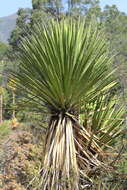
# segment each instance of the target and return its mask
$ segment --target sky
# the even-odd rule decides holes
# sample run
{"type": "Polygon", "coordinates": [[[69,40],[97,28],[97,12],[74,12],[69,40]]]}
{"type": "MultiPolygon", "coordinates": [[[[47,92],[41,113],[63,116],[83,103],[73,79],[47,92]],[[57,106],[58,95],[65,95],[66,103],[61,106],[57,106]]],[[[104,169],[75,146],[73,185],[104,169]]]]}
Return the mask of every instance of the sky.
{"type": "Polygon", "coordinates": [[[108,4],[108,5],[112,5],[113,4],[117,5],[118,9],[123,12],[127,13],[127,0],[100,0],[100,4],[102,8],[103,7],[108,4]]]}
{"type": "Polygon", "coordinates": [[[33,0],[0,0],[1,1],[0,4],[0,17],[7,16],[17,12],[19,8],[31,8],[31,1],[33,0]]]}
{"type": "MultiPolygon", "coordinates": [[[[1,0],[0,5],[0,17],[7,16],[12,14],[18,11],[19,8],[31,8],[31,1],[33,0],[1,0]]],[[[103,7],[107,4],[109,5],[116,4],[120,11],[126,12],[127,14],[127,0],[100,0],[101,7],[103,7]]]]}

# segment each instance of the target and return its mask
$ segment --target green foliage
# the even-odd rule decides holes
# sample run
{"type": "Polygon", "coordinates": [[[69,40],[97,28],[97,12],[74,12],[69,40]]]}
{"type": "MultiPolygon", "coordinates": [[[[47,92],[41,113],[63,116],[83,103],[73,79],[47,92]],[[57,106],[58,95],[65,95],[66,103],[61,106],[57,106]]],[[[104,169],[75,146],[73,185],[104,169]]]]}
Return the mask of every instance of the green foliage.
{"type": "Polygon", "coordinates": [[[91,137],[97,141],[102,149],[104,150],[109,149],[110,146],[113,147],[115,143],[116,144],[118,136],[122,135],[124,128],[122,127],[124,122],[124,116],[125,110],[123,105],[117,105],[117,96],[113,97],[103,96],[100,95],[97,99],[92,102],[88,104],[83,105],[82,109],[81,110],[82,114],[81,115],[81,119],[83,119],[83,124],[86,129],[91,132],[91,137]],[[95,134],[95,138],[94,136],[95,134]]]}
{"type": "Polygon", "coordinates": [[[32,3],[33,9],[41,9],[41,6],[43,2],[47,2],[46,1],[40,0],[32,0],[32,3]]]}
{"type": "Polygon", "coordinates": [[[52,1],[54,0],[48,1],[50,0],[32,0],[33,11],[38,10],[38,11],[42,11],[46,13],[51,13],[53,17],[54,16],[56,15],[58,16],[61,12],[62,6],[64,6],[62,1],[60,0],[52,1]]]}
{"type": "MultiPolygon", "coordinates": [[[[101,9],[98,1],[85,0],[81,2],[80,0],[72,1],[68,1],[66,6],[65,13],[61,8],[62,6],[62,1],[56,1],[32,0],[33,8],[30,20],[23,11],[21,11],[17,20],[17,26],[15,30],[12,34],[10,42],[12,46],[17,48],[21,37],[24,37],[23,25],[28,27],[27,32],[31,34],[22,44],[20,51],[22,52],[19,69],[19,73],[13,74],[13,78],[17,78],[15,82],[18,84],[18,89],[19,91],[23,90],[23,95],[28,99],[29,103],[28,109],[18,113],[18,116],[26,121],[27,119],[32,118],[32,120],[40,120],[44,117],[41,116],[42,112],[49,112],[57,115],[62,112],[68,117],[72,119],[80,107],[84,109],[84,106],[81,102],[85,103],[85,112],[81,109],[82,114],[81,119],[84,120],[84,128],[89,132],[90,136],[87,143],[89,147],[96,142],[103,150],[112,150],[108,148],[113,146],[121,133],[123,122],[123,120],[115,120],[115,118],[123,118],[124,110],[117,106],[116,108],[116,103],[111,97],[108,99],[103,96],[99,96],[101,91],[102,94],[115,84],[112,83],[113,79],[111,71],[111,66],[113,61],[118,68],[121,82],[124,88],[126,88],[126,49],[127,29],[126,27],[127,17],[124,13],[120,12],[116,6],[106,6],[103,12],[101,9]],[[53,21],[52,23],[48,24],[48,20],[52,17],[60,21],[62,17],[65,17],[65,14],[76,18],[81,15],[84,21],[84,16],[87,16],[87,23],[81,28],[78,23],[72,24],[71,21],[62,21],[63,25],[53,21]],[[89,21],[92,16],[96,17],[100,25],[94,28],[92,23],[90,26],[89,21]],[[103,36],[103,33],[96,33],[96,28],[101,29],[105,29],[106,35],[103,36]],[[110,39],[110,52],[107,50],[109,45],[104,38],[110,39]],[[41,113],[37,116],[32,116],[35,109],[41,113]],[[114,60],[110,58],[109,54],[112,55],[117,53],[117,56],[114,60]],[[42,26],[35,26],[37,23],[42,23],[42,26]],[[29,25],[26,24],[29,19],[29,25]],[[109,119],[113,117],[113,121],[109,119]],[[37,31],[34,34],[33,30],[37,31]]],[[[98,188],[103,189],[107,188],[111,189],[115,188],[114,186],[99,184],[98,188]]],[[[123,170],[124,166],[126,166],[126,162],[123,162],[120,169],[123,170]]],[[[127,94],[123,91],[125,98],[127,94]]],[[[91,146],[91,150],[95,150],[91,146]]]]}
{"type": "Polygon", "coordinates": [[[54,0],[48,1],[50,0],[32,0],[32,5],[33,9],[31,11],[29,10],[23,9],[19,9],[18,14],[18,16],[16,22],[16,26],[14,30],[12,32],[9,41],[9,43],[16,52],[17,49],[21,38],[26,36],[25,30],[27,30],[27,34],[32,32],[34,24],[40,23],[44,21],[47,22],[49,19],[54,18],[57,20],[62,20],[60,19],[69,15],[73,17],[89,15],[88,16],[90,19],[92,15],[97,15],[95,16],[99,17],[101,10],[100,6],[99,8],[99,1],[97,0],[86,0],[82,1],[78,0],[71,0],[73,1],[68,0],[66,3],[60,0],[52,1],[54,0]]]}
{"type": "Polygon", "coordinates": [[[4,89],[3,98],[4,102],[3,100],[3,118],[8,120],[9,119],[13,118],[12,117],[13,104],[11,103],[13,102],[12,99],[12,94],[11,90],[7,89],[4,89]]]}
{"type": "MultiPolygon", "coordinates": [[[[39,107],[41,112],[46,111],[51,114],[50,121],[48,128],[48,134],[46,142],[46,147],[44,163],[44,170],[40,187],[46,189],[49,184],[52,183],[51,189],[55,188],[58,189],[56,185],[64,188],[67,184],[70,188],[74,185],[75,187],[82,183],[81,181],[89,174],[92,167],[98,168],[102,166],[101,160],[103,152],[102,148],[104,143],[109,145],[112,139],[116,137],[117,128],[120,128],[121,123],[110,123],[112,128],[108,130],[106,124],[98,124],[98,119],[96,112],[97,110],[106,107],[101,101],[104,97],[97,99],[101,92],[103,94],[116,85],[113,75],[115,71],[112,68],[112,60],[114,59],[109,56],[108,45],[103,33],[98,29],[98,25],[94,21],[89,24],[80,20],[77,21],[70,19],[68,20],[63,20],[60,22],[53,20],[47,24],[36,25],[35,29],[35,33],[23,40],[20,50],[20,59],[19,70],[11,73],[12,81],[20,91],[22,91],[26,97],[30,102],[35,104],[39,107]],[[85,129],[86,125],[82,127],[75,118],[75,113],[80,107],[80,101],[89,104],[93,101],[95,101],[93,108],[93,123],[92,123],[95,135],[96,128],[101,126],[103,130],[100,134],[98,142],[95,138],[91,140],[91,133],[89,132],[89,128],[85,129]],[[63,177],[67,178],[67,182],[63,185],[60,179],[63,177]],[[66,149],[67,141],[70,151],[66,149]],[[58,142],[61,138],[63,136],[63,141],[58,142]],[[76,182],[72,184],[71,178],[76,182]],[[70,164],[68,166],[68,160],[70,160],[70,164]],[[58,167],[58,172],[54,169],[58,167]],[[76,176],[80,176],[79,181],[76,176]],[[77,156],[75,151],[79,152],[77,156]],[[59,160],[59,166],[56,161],[59,160]],[[73,134],[73,130],[75,130],[75,134],[73,134]],[[51,167],[51,171],[47,170],[51,167]],[[51,179],[50,175],[54,175],[51,179]],[[62,169],[64,171],[60,174],[62,169]],[[73,177],[73,170],[75,174],[73,177]]],[[[111,117],[114,109],[110,112],[106,111],[105,115],[100,115],[103,117],[107,116],[111,117]]],[[[111,102],[105,105],[110,109],[114,107],[114,103],[111,102]]],[[[120,109],[115,116],[122,116],[122,112],[120,109]]]]}
{"type": "Polygon", "coordinates": [[[20,43],[21,38],[25,36],[27,33],[25,32],[25,28],[26,28],[29,22],[30,16],[29,10],[27,9],[20,8],[22,9],[19,9],[17,14],[18,16],[16,22],[16,26],[14,30],[12,31],[9,41],[9,43],[14,50],[15,51],[19,50],[18,49],[18,47],[20,43]]]}
{"type": "Polygon", "coordinates": [[[4,139],[7,138],[7,137],[9,134],[11,130],[10,123],[10,121],[5,121],[1,124],[0,125],[0,145],[4,139]]]}
{"type": "Polygon", "coordinates": [[[93,27],[91,23],[87,27],[85,23],[76,22],[71,20],[69,21],[63,21],[59,23],[54,21],[53,21],[46,27],[43,25],[39,26],[38,25],[36,29],[38,34],[38,37],[34,34],[24,41],[21,48],[22,55],[21,56],[21,62],[19,70],[20,72],[14,75],[14,79],[16,83],[17,87],[20,87],[33,96],[32,100],[47,107],[51,112],[56,111],[60,112],[62,110],[66,112],[73,110],[77,105],[82,96],[85,101],[89,101],[96,97],[99,93],[104,91],[115,84],[112,75],[114,71],[109,70],[112,60],[108,55],[107,44],[104,37],[102,41],[102,34],[96,30],[98,29],[93,27]],[[24,77],[22,77],[22,73],[24,73],[24,77]]]}
{"type": "Polygon", "coordinates": [[[9,48],[9,46],[7,44],[0,42],[0,60],[3,60],[5,58],[7,51],[9,48]]]}

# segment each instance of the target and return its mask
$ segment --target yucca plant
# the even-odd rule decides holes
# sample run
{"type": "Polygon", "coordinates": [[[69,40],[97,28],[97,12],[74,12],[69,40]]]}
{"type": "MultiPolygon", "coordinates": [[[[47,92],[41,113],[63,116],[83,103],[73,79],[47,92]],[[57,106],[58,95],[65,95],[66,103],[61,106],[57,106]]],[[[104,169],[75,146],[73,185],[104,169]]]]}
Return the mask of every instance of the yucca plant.
{"type": "Polygon", "coordinates": [[[93,136],[93,139],[98,142],[100,147],[104,150],[111,148],[116,142],[117,137],[118,137],[121,135],[124,128],[122,127],[124,123],[124,115],[125,113],[124,106],[120,104],[118,104],[118,97],[116,96],[111,96],[110,98],[110,94],[106,95],[101,95],[97,97],[94,101],[85,104],[85,102],[81,108],[80,112],[80,115],[81,121],[86,130],[93,135],[95,135],[96,137],[93,136]]]}
{"type": "Polygon", "coordinates": [[[102,32],[98,30],[97,25],[93,21],[89,24],[84,21],[67,20],[63,20],[59,22],[53,20],[47,24],[37,25],[35,29],[35,33],[23,40],[20,50],[20,57],[19,72],[13,73],[11,77],[15,79],[16,86],[25,93],[28,99],[41,107],[41,110],[48,114],[50,118],[48,126],[45,147],[45,156],[43,165],[44,165],[42,172],[42,182],[40,185],[40,189],[47,190],[61,190],[65,189],[74,190],[79,190],[79,184],[85,183],[85,179],[87,176],[87,169],[98,167],[105,167],[99,158],[103,152],[101,148],[94,139],[93,139],[90,149],[88,145],[91,140],[91,135],[79,122],[79,113],[81,102],[89,102],[93,100],[101,93],[105,92],[115,85],[113,75],[114,71],[110,68],[113,59],[109,57],[108,44],[102,32]]]}
{"type": "MultiPolygon", "coordinates": [[[[90,149],[93,141],[94,140],[103,151],[103,152],[99,160],[103,160],[103,162],[107,164],[107,171],[100,168],[95,167],[93,171],[91,169],[87,171],[87,175],[93,179],[93,185],[96,190],[97,188],[95,184],[96,184],[95,179],[97,180],[98,179],[102,184],[104,183],[106,189],[114,189],[112,188],[114,187],[110,188],[107,187],[111,185],[110,178],[116,173],[114,172],[119,172],[116,170],[117,166],[117,160],[124,156],[122,155],[123,151],[123,145],[121,141],[122,136],[124,128],[124,115],[125,113],[124,106],[118,103],[118,98],[115,94],[115,96],[111,96],[111,94],[106,94],[108,95],[101,95],[91,102],[83,104],[83,106],[81,106],[80,112],[80,121],[84,127],[91,136],[91,140],[88,145],[88,149],[90,149]],[[115,165],[115,169],[114,171],[114,167],[115,165]]],[[[101,185],[99,189],[103,189],[101,185]]]]}
{"type": "Polygon", "coordinates": [[[104,184],[100,181],[96,186],[96,187],[92,189],[94,190],[119,190],[118,185],[117,184],[113,185],[109,184],[104,184]]]}

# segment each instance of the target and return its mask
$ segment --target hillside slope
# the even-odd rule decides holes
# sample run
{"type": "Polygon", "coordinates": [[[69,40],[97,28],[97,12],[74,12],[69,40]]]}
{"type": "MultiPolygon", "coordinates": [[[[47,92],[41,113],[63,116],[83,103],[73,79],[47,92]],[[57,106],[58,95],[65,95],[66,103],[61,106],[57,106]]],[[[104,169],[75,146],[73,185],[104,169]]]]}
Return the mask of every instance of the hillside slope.
{"type": "Polygon", "coordinates": [[[9,133],[8,133],[4,131],[4,137],[1,142],[1,134],[3,137],[3,135],[0,130],[0,184],[0,190],[32,190],[39,185],[40,179],[40,174],[42,166],[43,154],[44,145],[43,145],[45,133],[44,133],[43,129],[38,128],[33,126],[28,126],[21,124],[14,129],[12,129],[11,124],[8,123],[8,126],[6,126],[6,130],[10,128],[10,129],[9,133]]]}
{"type": "Polygon", "coordinates": [[[16,20],[17,16],[18,15],[14,14],[6,17],[1,17],[0,20],[0,41],[7,43],[8,39],[10,36],[10,35],[16,24],[16,20]]]}

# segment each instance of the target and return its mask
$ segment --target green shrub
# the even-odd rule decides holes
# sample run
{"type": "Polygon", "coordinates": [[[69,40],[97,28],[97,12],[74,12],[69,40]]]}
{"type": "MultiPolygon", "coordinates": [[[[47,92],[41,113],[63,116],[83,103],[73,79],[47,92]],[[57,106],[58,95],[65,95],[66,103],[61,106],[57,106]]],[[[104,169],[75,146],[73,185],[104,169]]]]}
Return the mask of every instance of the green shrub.
{"type": "Polygon", "coordinates": [[[10,124],[10,120],[6,121],[5,121],[1,124],[0,125],[0,145],[2,141],[10,132],[11,130],[10,124]]]}

